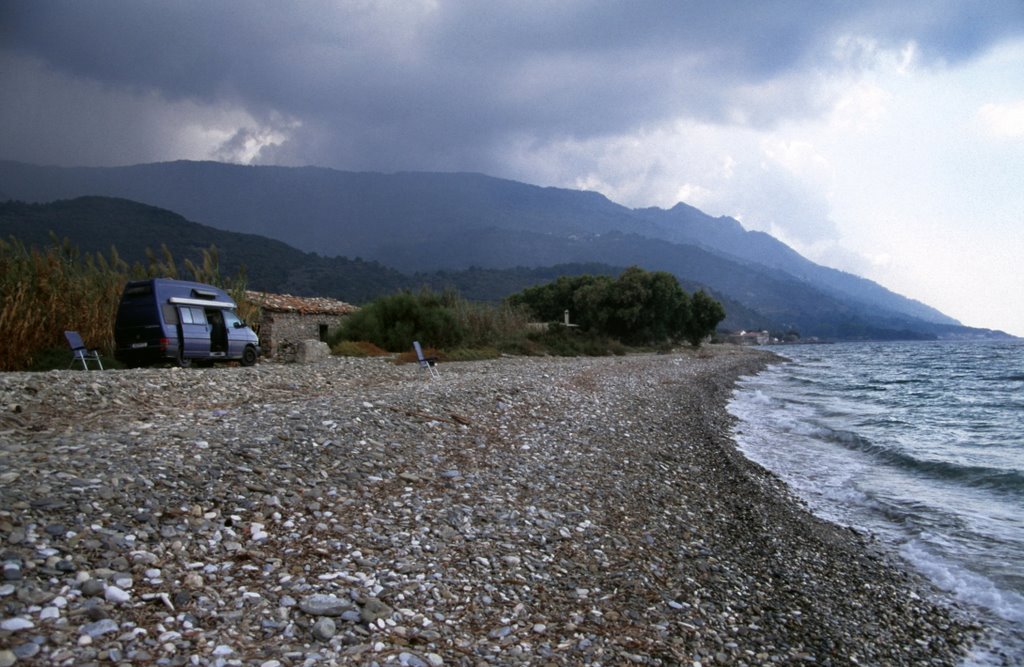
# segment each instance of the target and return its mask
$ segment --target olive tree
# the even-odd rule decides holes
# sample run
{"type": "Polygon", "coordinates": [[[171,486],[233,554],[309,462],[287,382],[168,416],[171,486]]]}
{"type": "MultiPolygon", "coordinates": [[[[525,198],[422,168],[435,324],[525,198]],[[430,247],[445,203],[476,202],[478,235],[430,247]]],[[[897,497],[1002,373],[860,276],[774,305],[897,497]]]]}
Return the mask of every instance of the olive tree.
{"type": "Polygon", "coordinates": [[[693,347],[699,347],[703,340],[714,333],[716,327],[726,316],[725,310],[721,304],[706,294],[703,290],[699,290],[691,297],[689,320],[685,328],[685,338],[693,347]]]}
{"type": "Polygon", "coordinates": [[[574,320],[584,331],[609,336],[631,345],[647,345],[682,340],[693,341],[696,335],[697,345],[725,316],[720,304],[701,292],[696,306],[672,274],[665,272],[650,272],[632,266],[615,279],[605,276],[588,276],[562,277],[552,283],[527,289],[509,298],[511,304],[524,306],[536,317],[550,321],[560,320],[565,309],[572,310],[574,320]],[[694,307],[699,311],[699,319],[694,319],[694,307]]]}

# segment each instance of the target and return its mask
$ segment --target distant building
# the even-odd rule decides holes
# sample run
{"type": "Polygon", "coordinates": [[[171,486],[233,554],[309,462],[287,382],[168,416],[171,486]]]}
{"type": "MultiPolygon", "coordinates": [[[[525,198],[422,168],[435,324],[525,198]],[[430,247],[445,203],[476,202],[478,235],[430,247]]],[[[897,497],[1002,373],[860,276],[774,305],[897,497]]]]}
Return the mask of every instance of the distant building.
{"type": "Polygon", "coordinates": [[[723,342],[739,345],[767,345],[771,341],[769,331],[757,331],[753,332],[741,331],[737,333],[724,334],[720,337],[723,342]]]}
{"type": "Polygon", "coordinates": [[[330,334],[341,327],[346,318],[357,310],[357,306],[333,299],[322,297],[299,297],[290,295],[248,291],[246,296],[261,309],[260,321],[252,324],[258,335],[263,354],[278,361],[292,361],[298,341],[311,340],[326,341],[330,334]]]}

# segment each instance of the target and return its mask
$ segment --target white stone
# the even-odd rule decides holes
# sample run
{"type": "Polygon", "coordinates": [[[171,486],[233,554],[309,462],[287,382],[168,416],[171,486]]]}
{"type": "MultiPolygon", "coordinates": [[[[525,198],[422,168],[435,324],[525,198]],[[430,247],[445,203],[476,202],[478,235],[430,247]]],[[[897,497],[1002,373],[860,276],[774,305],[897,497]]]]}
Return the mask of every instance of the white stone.
{"type": "Polygon", "coordinates": [[[117,604],[125,603],[131,599],[131,594],[117,586],[110,585],[105,588],[104,592],[104,596],[107,601],[117,604]]]}
{"type": "Polygon", "coordinates": [[[32,628],[36,626],[32,621],[19,617],[15,617],[11,618],[5,619],[0,623],[0,629],[6,631],[13,632],[32,628]]]}
{"type": "Polygon", "coordinates": [[[299,602],[299,606],[305,613],[316,616],[339,616],[347,610],[351,608],[351,602],[333,595],[321,594],[314,594],[304,598],[299,602]]]}

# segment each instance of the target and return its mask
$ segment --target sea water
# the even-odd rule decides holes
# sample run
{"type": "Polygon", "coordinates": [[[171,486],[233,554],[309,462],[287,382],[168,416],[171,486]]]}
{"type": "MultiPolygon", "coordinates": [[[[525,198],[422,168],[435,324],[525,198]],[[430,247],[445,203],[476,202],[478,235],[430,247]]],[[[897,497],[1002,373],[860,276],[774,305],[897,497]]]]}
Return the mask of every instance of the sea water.
{"type": "Polygon", "coordinates": [[[745,455],[782,477],[815,513],[834,522],[866,530],[888,545],[944,592],[995,630],[994,646],[978,648],[966,665],[1024,664],[1024,341],[969,343],[936,342],[784,346],[773,349],[791,360],[741,380],[728,409],[738,418],[736,441],[745,455]]]}

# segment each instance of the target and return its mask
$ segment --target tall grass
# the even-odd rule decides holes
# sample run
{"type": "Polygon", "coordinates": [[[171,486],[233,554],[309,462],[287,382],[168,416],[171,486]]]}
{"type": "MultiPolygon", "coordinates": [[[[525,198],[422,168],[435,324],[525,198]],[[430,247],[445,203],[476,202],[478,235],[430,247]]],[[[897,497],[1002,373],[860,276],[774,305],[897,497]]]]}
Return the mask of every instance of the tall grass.
{"type": "Polygon", "coordinates": [[[530,318],[524,309],[511,306],[506,303],[492,304],[473,302],[460,298],[453,298],[449,304],[458,325],[464,333],[464,346],[470,348],[496,348],[503,351],[518,347],[518,343],[528,332],[530,318]]]}
{"type": "Polygon", "coordinates": [[[0,370],[20,370],[30,367],[37,354],[46,349],[67,345],[63,332],[67,330],[77,330],[88,345],[110,354],[113,346],[113,324],[119,298],[130,267],[112,250],[109,258],[102,255],[81,254],[69,241],[54,242],[44,249],[28,248],[18,240],[0,241],[0,370]]]}
{"type": "MultiPolygon", "coordinates": [[[[0,371],[26,370],[47,350],[68,347],[63,332],[74,329],[80,333],[87,346],[98,348],[104,355],[111,356],[114,346],[113,331],[117,308],[126,281],[151,277],[177,277],[177,267],[167,248],[163,247],[160,255],[148,252],[149,264],[146,268],[139,263],[129,266],[112,247],[109,255],[82,253],[66,239],[61,241],[51,235],[51,243],[44,248],[27,247],[16,239],[0,240],[0,371]]],[[[204,251],[202,266],[185,264],[198,278],[216,276],[216,249],[204,251]],[[208,274],[196,269],[209,269],[208,274]]],[[[244,280],[238,279],[232,292],[244,294],[244,280]]]]}

